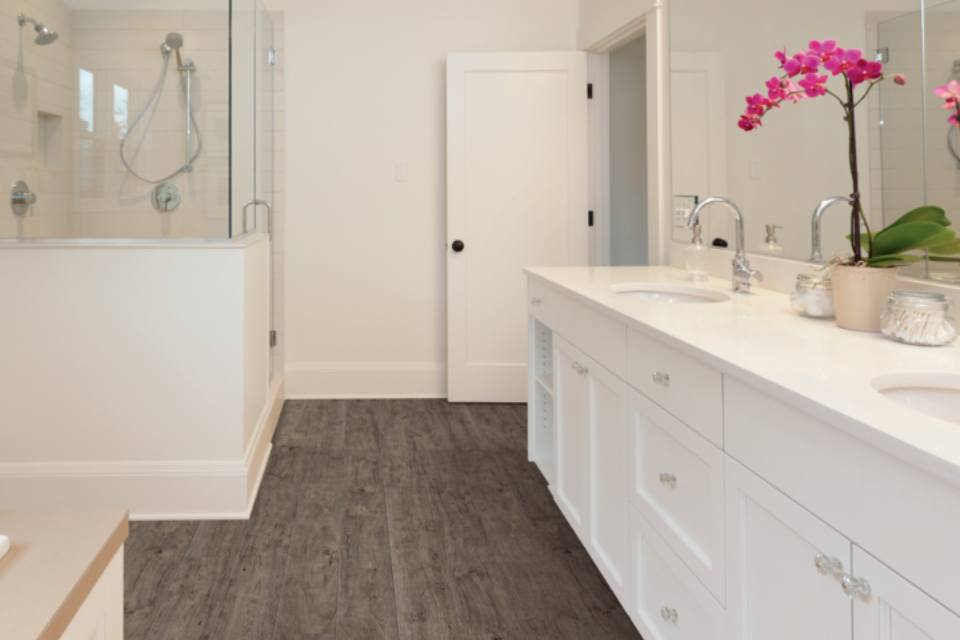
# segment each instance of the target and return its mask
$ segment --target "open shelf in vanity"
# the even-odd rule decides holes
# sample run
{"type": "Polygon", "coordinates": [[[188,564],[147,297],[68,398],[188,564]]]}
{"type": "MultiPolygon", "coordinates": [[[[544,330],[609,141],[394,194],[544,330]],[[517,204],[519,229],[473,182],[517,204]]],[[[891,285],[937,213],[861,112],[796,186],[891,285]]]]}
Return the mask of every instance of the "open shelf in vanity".
{"type": "Polygon", "coordinates": [[[528,458],[537,465],[547,480],[552,484],[554,480],[554,462],[553,458],[555,422],[554,361],[553,331],[536,319],[531,319],[529,331],[529,360],[533,368],[530,380],[529,396],[532,400],[528,405],[528,458]]]}

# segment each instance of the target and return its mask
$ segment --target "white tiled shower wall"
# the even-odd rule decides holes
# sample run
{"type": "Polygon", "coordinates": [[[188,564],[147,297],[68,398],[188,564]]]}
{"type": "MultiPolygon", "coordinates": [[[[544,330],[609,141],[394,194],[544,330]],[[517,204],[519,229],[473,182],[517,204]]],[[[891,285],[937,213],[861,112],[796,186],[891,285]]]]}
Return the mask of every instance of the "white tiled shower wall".
{"type": "Polygon", "coordinates": [[[7,188],[17,180],[25,180],[33,191],[45,194],[27,219],[21,221],[23,234],[41,236],[57,236],[70,234],[71,187],[71,162],[70,146],[76,111],[75,99],[76,79],[71,55],[72,37],[72,11],[58,0],[0,0],[0,132],[0,185],[3,201],[0,205],[0,237],[14,237],[18,234],[17,221],[6,202],[7,188]],[[40,19],[61,33],[59,40],[51,45],[39,46],[33,43],[34,31],[28,26],[20,29],[16,17],[19,11],[40,19]]]}
{"type": "Polygon", "coordinates": [[[95,85],[95,130],[89,133],[79,121],[75,142],[74,235],[88,236],[128,236],[223,237],[227,234],[229,197],[229,48],[227,11],[90,11],[74,11],[74,59],[77,67],[93,74],[95,85]],[[144,110],[164,66],[159,46],[169,31],[183,34],[182,56],[196,64],[193,80],[194,112],[203,147],[193,170],[174,179],[182,194],[182,204],[171,213],[158,213],[149,202],[152,185],[132,177],[120,162],[119,143],[124,131],[131,127],[127,156],[136,172],[153,181],[168,175],[186,163],[186,112],[180,73],[176,72],[176,56],[171,56],[162,93],[152,119],[144,118],[134,127],[136,117],[144,110]],[[128,96],[128,104],[123,107],[123,95],[128,96]]]}
{"type": "MultiPolygon", "coordinates": [[[[948,113],[942,109],[942,101],[933,95],[933,89],[951,79],[960,80],[960,70],[954,71],[954,62],[960,60],[960,1],[953,0],[928,9],[926,16],[926,70],[922,66],[919,13],[881,21],[877,30],[878,45],[889,50],[891,71],[903,73],[908,77],[907,87],[886,86],[882,88],[877,111],[871,109],[871,127],[877,129],[881,143],[878,147],[879,157],[871,157],[871,171],[883,177],[873,184],[882,184],[882,208],[884,221],[888,224],[907,211],[923,204],[942,206],[956,225],[960,226],[960,163],[950,155],[947,147],[948,113]],[[926,75],[926,88],[921,82],[926,75]]],[[[931,268],[935,272],[960,274],[955,265],[932,263],[931,268]]],[[[960,151],[960,135],[954,141],[960,151]]]]}
{"type": "MultiPolygon", "coordinates": [[[[30,215],[18,221],[3,202],[0,206],[0,237],[65,237],[225,237],[228,232],[229,180],[228,11],[72,10],[60,0],[0,0],[0,86],[12,88],[0,93],[0,186],[24,178],[39,198],[30,215]],[[182,206],[170,213],[157,213],[149,202],[152,185],[133,178],[122,167],[119,152],[120,138],[144,107],[163,67],[160,45],[168,31],[184,34],[183,56],[195,61],[194,86],[196,120],[204,145],[194,170],[173,180],[182,192],[182,206]],[[61,35],[56,42],[42,47],[33,42],[33,29],[16,25],[19,10],[42,21],[61,35]],[[89,96],[81,98],[79,77],[82,73],[93,79],[93,122],[88,122],[89,96]]],[[[161,178],[185,163],[185,108],[175,61],[172,57],[163,92],[151,122],[141,121],[132,133],[128,157],[135,157],[133,167],[147,178],[161,178]],[[138,154],[137,149],[145,124],[149,129],[138,154]]]]}

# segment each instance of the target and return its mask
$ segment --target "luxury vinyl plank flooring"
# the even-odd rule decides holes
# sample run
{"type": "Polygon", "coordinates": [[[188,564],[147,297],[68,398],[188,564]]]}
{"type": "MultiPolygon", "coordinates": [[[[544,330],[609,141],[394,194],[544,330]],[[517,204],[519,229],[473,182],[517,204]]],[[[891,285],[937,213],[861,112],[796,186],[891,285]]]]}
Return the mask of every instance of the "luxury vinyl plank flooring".
{"type": "Polygon", "coordinates": [[[326,640],[595,640],[640,638],[554,503],[538,471],[525,460],[525,407],[506,405],[452,405],[440,400],[357,401],[288,401],[274,439],[274,449],[251,520],[243,522],[132,522],[125,560],[126,637],[133,639],[326,640]]]}

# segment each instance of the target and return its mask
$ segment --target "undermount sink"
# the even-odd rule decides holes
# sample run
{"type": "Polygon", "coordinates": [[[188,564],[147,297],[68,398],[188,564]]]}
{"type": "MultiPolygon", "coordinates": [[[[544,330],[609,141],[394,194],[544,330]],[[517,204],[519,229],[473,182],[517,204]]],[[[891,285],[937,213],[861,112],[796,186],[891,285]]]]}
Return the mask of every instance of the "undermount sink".
{"type": "Polygon", "coordinates": [[[679,284],[653,283],[626,283],[615,285],[611,288],[619,295],[627,295],[647,300],[676,304],[690,304],[715,303],[727,301],[731,298],[722,292],[679,284]]]}
{"type": "Polygon", "coordinates": [[[873,379],[873,387],[882,395],[895,402],[923,414],[960,426],[960,374],[933,372],[917,372],[915,373],[902,373],[886,374],[873,379]]]}

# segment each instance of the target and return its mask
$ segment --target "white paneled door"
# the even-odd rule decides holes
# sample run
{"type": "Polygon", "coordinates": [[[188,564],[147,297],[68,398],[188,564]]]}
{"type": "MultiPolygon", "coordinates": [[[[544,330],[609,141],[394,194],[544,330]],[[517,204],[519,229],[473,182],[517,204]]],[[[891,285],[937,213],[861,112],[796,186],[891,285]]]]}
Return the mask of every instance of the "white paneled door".
{"type": "Polygon", "coordinates": [[[454,402],[526,402],[526,310],[524,266],[586,265],[588,253],[587,200],[587,105],[586,54],[570,53],[515,53],[451,54],[447,64],[447,194],[448,398],[454,402]]]}

